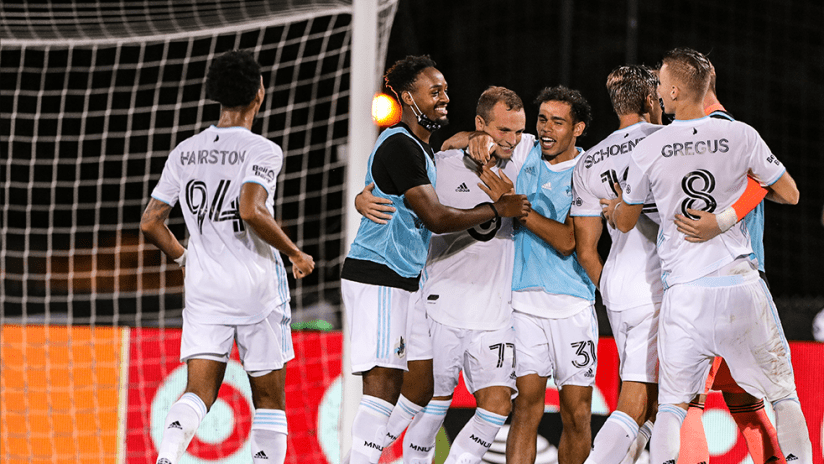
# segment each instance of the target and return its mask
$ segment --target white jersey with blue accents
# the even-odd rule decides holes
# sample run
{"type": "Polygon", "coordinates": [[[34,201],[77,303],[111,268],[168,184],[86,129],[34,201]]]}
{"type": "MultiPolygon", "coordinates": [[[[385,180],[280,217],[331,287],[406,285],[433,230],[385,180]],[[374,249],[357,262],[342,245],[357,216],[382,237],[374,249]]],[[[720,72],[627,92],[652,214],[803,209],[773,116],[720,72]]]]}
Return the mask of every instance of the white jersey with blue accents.
{"type": "MultiPolygon", "coordinates": [[[[453,327],[474,330],[496,330],[511,326],[511,283],[514,255],[514,243],[512,218],[499,218],[460,232],[432,235],[426,264],[421,279],[421,298],[425,303],[428,316],[439,323],[453,327]]],[[[437,176],[436,192],[441,203],[455,208],[468,209],[492,200],[476,185],[481,181],[462,150],[448,150],[436,154],[437,176]]],[[[533,143],[534,137],[525,133],[520,143],[514,150],[510,160],[493,169],[497,173],[500,169],[514,182],[533,143]]]]}
{"type": "MultiPolygon", "coordinates": [[[[661,302],[663,295],[663,288],[661,284],[661,268],[656,249],[659,217],[651,194],[645,199],[644,212],[639,219],[638,226],[626,233],[605,225],[611,237],[612,244],[600,278],[600,290],[605,306],[613,312],[661,302]]],[[[600,217],[602,210],[600,199],[612,199],[618,197],[613,184],[626,180],[629,162],[634,147],[646,137],[665,126],[641,122],[616,131],[602,141],[585,152],[583,159],[576,164],[573,174],[573,198],[570,215],[575,216],[585,216],[600,217]]]]}
{"type": "Polygon", "coordinates": [[[731,206],[745,190],[748,170],[752,171],[764,187],[770,185],[783,175],[785,169],[754,129],[745,123],[704,117],[690,120],[678,120],[644,139],[634,148],[623,193],[623,200],[629,204],[643,204],[651,191],[662,219],[658,240],[658,253],[662,263],[664,287],[695,280],[721,268],[739,257],[751,255],[752,250],[746,228],[740,222],[728,231],[704,243],[690,243],[677,230],[674,220],[676,214],[686,214],[688,208],[717,213],[731,206]]]}
{"type": "Polygon", "coordinates": [[[279,252],[264,241],[241,220],[238,208],[241,186],[249,181],[259,184],[267,190],[266,209],[273,215],[276,180],[283,164],[283,151],[275,143],[242,127],[220,128],[213,126],[185,140],[170,153],[158,184],[152,193],[153,198],[173,206],[179,201],[189,234],[188,255],[185,271],[185,315],[206,323],[231,325],[252,324],[261,321],[275,308],[290,300],[286,272],[279,252]]]}

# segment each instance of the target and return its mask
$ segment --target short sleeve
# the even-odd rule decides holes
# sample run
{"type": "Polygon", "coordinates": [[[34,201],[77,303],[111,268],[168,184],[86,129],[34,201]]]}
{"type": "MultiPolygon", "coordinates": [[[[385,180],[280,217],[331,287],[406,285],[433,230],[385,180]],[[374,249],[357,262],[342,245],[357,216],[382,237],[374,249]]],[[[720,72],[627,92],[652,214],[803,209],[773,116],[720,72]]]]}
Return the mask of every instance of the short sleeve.
{"type": "Polygon", "coordinates": [[[411,188],[432,183],[427,174],[425,155],[419,144],[404,134],[396,134],[389,138],[378,148],[373,159],[372,168],[372,176],[380,190],[390,195],[401,195],[411,188]]]}
{"type": "Polygon", "coordinates": [[[783,165],[771,151],[755,129],[745,125],[747,136],[748,145],[751,146],[749,164],[749,168],[755,175],[760,184],[764,187],[770,186],[778,180],[784,173],[786,169],[783,165]]]}
{"type": "Polygon", "coordinates": [[[629,162],[626,181],[623,187],[623,194],[622,198],[624,203],[633,205],[644,204],[650,192],[650,187],[648,171],[643,169],[638,163],[636,158],[637,150],[637,146],[635,151],[629,162]]]}
{"type": "Polygon", "coordinates": [[[179,166],[174,160],[178,160],[179,156],[176,155],[178,149],[174,149],[167,159],[158,184],[152,192],[151,197],[162,202],[172,206],[176,204],[179,198],[180,187],[179,166]]]}
{"type": "Polygon", "coordinates": [[[593,194],[586,181],[585,175],[587,171],[583,167],[583,163],[578,163],[573,173],[572,184],[572,193],[573,199],[570,212],[571,216],[600,216],[602,212],[602,208],[600,202],[600,198],[593,194]]]}
{"type": "Polygon", "coordinates": [[[254,152],[249,162],[244,165],[241,175],[241,183],[254,182],[264,187],[270,196],[274,196],[276,188],[276,183],[278,175],[283,165],[284,158],[282,149],[276,144],[267,140],[254,147],[254,152]]]}

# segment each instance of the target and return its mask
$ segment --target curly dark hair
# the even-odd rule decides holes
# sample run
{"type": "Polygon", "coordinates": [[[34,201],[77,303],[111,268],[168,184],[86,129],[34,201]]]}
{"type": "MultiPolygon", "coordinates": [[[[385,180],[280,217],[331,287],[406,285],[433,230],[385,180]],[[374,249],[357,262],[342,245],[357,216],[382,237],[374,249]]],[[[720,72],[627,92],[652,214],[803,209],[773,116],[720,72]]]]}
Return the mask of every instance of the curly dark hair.
{"type": "Polygon", "coordinates": [[[435,67],[436,63],[427,55],[415,56],[410,55],[403,59],[395,62],[384,74],[384,79],[386,87],[392,90],[399,103],[403,106],[403,102],[400,96],[403,91],[411,91],[417,78],[418,74],[426,68],[435,67]]]}
{"type": "Polygon", "coordinates": [[[571,89],[561,85],[553,87],[547,87],[543,89],[535,100],[535,104],[540,107],[544,102],[551,101],[558,101],[570,104],[571,108],[571,114],[573,118],[573,123],[581,122],[585,122],[585,127],[581,135],[586,135],[592,119],[591,107],[587,101],[579,91],[571,89]]]}
{"type": "Polygon", "coordinates": [[[206,82],[207,96],[227,108],[245,107],[253,101],[261,84],[261,67],[250,52],[242,50],[232,50],[216,58],[212,63],[208,71],[206,82]]]}

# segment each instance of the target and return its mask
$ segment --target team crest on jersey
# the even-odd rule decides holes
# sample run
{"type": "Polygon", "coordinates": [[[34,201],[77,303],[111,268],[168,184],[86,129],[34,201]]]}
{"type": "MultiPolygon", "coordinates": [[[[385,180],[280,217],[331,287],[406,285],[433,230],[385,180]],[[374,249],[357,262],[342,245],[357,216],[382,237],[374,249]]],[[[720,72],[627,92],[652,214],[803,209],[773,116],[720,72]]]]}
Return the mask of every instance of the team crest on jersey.
{"type": "Polygon", "coordinates": [[[568,197],[572,197],[572,193],[571,186],[567,186],[565,190],[565,195],[568,197]]]}
{"type": "Polygon", "coordinates": [[[583,202],[581,197],[576,197],[575,201],[574,199],[574,204],[579,207],[582,206],[583,202]]]}
{"type": "Polygon", "coordinates": [[[403,337],[401,336],[398,343],[396,345],[395,343],[394,351],[398,358],[402,359],[405,357],[406,351],[406,343],[403,337]]]}
{"type": "Polygon", "coordinates": [[[632,190],[630,184],[627,183],[624,187],[623,189],[625,193],[631,193],[632,190]]]}

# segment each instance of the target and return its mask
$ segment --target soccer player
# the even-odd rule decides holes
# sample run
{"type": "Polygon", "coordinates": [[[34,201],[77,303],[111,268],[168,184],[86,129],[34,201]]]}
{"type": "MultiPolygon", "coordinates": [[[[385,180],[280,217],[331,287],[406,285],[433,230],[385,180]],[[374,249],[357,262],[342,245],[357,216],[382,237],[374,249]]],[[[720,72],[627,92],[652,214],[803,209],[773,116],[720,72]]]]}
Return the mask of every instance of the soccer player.
{"type": "MultiPolygon", "coordinates": [[[[529,203],[523,195],[503,195],[496,203],[487,202],[465,210],[444,206],[439,202],[434,186],[436,175],[432,150],[428,144],[431,133],[447,122],[447,82],[428,56],[411,56],[395,63],[385,74],[386,85],[394,92],[402,107],[401,122],[381,133],[370,156],[365,185],[375,183],[373,195],[390,199],[396,211],[386,224],[378,224],[364,217],[343,266],[341,287],[350,333],[352,371],[363,377],[363,396],[353,423],[351,463],[377,463],[384,446],[393,438],[387,436],[387,425],[393,408],[398,400],[407,363],[406,357],[410,329],[407,318],[425,261],[431,234],[461,231],[500,217],[520,217],[530,210],[529,203]]],[[[407,402],[409,420],[425,406],[407,402]]]]}
{"type": "Polygon", "coordinates": [[[600,289],[619,352],[621,385],[617,408],[609,417],[596,436],[591,453],[585,462],[595,464],[620,463],[631,449],[633,459],[644,447],[652,432],[650,419],[654,418],[654,405],[657,395],[658,368],[657,343],[658,314],[663,295],[660,261],[655,247],[659,220],[653,197],[645,198],[644,213],[639,217],[639,226],[625,233],[609,228],[612,243],[606,264],[599,255],[597,245],[603,230],[601,199],[618,196],[613,184],[624,180],[633,148],[648,135],[661,129],[661,111],[656,91],[657,77],[644,66],[631,65],[618,67],[607,76],[606,85],[614,110],[619,118],[619,128],[585,153],[583,160],[575,166],[573,177],[573,201],[570,214],[573,218],[578,259],[592,281],[600,289]]]}
{"type": "MultiPolygon", "coordinates": [[[[404,462],[411,464],[428,463],[432,461],[437,433],[443,422],[462,370],[469,390],[476,397],[477,407],[475,414],[453,441],[446,463],[479,463],[511,411],[511,398],[515,392],[514,335],[511,319],[511,282],[514,253],[513,222],[508,218],[493,220],[460,232],[433,235],[419,294],[418,309],[424,313],[432,335],[434,384],[434,397],[421,414],[417,414],[404,438],[404,462]]],[[[491,136],[495,144],[495,155],[485,167],[481,176],[487,185],[478,183],[479,168],[463,150],[453,149],[437,153],[437,195],[443,203],[458,208],[467,208],[483,203],[515,187],[507,179],[516,177],[532,145],[532,136],[520,144],[526,121],[522,100],[512,91],[502,87],[490,87],[480,97],[476,108],[475,129],[491,136]]]]}
{"type": "Polygon", "coordinates": [[[773,403],[778,425],[805,445],[792,452],[781,443],[785,453],[793,452],[800,462],[812,462],[808,430],[797,398],[788,347],[777,319],[773,302],[752,258],[752,249],[742,226],[737,226],[705,243],[688,242],[676,229],[675,214],[686,214],[688,209],[725,210],[746,187],[748,170],[770,187],[775,200],[794,205],[798,200],[798,192],[792,179],[755,130],[743,123],[706,117],[702,103],[709,84],[710,64],[702,54],[688,49],[675,49],[665,55],[659,74],[658,94],[663,100],[666,112],[675,114],[675,122],[649,136],[634,148],[623,193],[618,185],[619,198],[609,204],[605,214],[620,231],[628,231],[637,224],[646,196],[652,192],[663,220],[658,240],[665,292],[659,320],[659,356],[660,360],[659,409],[651,442],[651,463],[660,464],[677,459],[680,442],[679,432],[689,401],[701,391],[713,357],[723,356],[737,382],[750,394],[757,397],[765,396],[773,403]]]}
{"type": "MultiPolygon", "coordinates": [[[[722,391],[725,402],[746,441],[749,452],[754,462],[758,464],[773,460],[785,462],[779,446],[775,428],[770,421],[764,409],[763,400],[749,395],[732,378],[729,370],[722,358],[715,358],[703,394],[691,403],[681,430],[682,448],[678,461],[683,464],[696,464],[709,461],[709,452],[701,417],[703,413],[706,394],[711,389],[722,391]],[[688,446],[682,445],[685,439],[690,442],[688,446]]],[[[759,186],[754,180],[748,178],[748,182],[757,186],[757,196],[749,200],[757,203],[754,210],[743,216],[761,277],[766,282],[763,241],[764,227],[764,209],[763,198],[767,191],[759,186]]],[[[709,239],[731,227],[738,219],[737,208],[734,208],[735,216],[727,222],[722,231],[714,214],[702,211],[688,210],[691,215],[698,216],[699,220],[694,220],[682,215],[676,215],[676,222],[679,232],[683,232],[687,237],[709,239]]],[[[710,81],[708,90],[703,100],[704,111],[709,117],[734,121],[733,117],[718,100],[716,92],[716,69],[710,64],[710,81]]]]}
{"type": "Polygon", "coordinates": [[[581,464],[589,454],[591,443],[591,398],[595,376],[598,335],[594,303],[594,286],[575,256],[575,242],[572,219],[568,214],[572,201],[572,172],[583,151],[575,145],[591,121],[590,106],[579,92],[562,86],[542,90],[535,102],[539,107],[536,139],[516,180],[516,192],[526,194],[534,209],[521,222],[515,233],[515,255],[512,289],[513,320],[516,337],[516,368],[518,396],[514,401],[511,426],[507,440],[507,463],[533,463],[536,456],[537,429],[544,412],[547,378],[552,375],[559,389],[560,409],[563,426],[559,448],[559,463],[564,464],[581,464]]]}
{"type": "Polygon", "coordinates": [[[185,306],[180,358],[187,363],[187,386],[184,394],[167,413],[157,464],[173,464],[179,461],[204,417],[216,399],[234,340],[249,378],[255,410],[250,435],[253,463],[283,463],[286,455],[287,435],[284,386],[286,362],[294,358],[290,328],[291,316],[287,278],[280,251],[290,257],[294,278],[303,278],[314,270],[314,260],[293,243],[274,220],[273,209],[277,176],[283,164],[283,152],[275,143],[251,132],[252,124],[265,95],[260,67],[251,54],[244,51],[230,51],[216,58],[209,69],[206,82],[207,94],[221,105],[219,122],[181,143],[170,153],[159,182],[141,220],[141,229],[146,239],[185,269],[185,306]],[[187,251],[165,225],[173,205],[180,203],[190,237],[187,251]]]}

